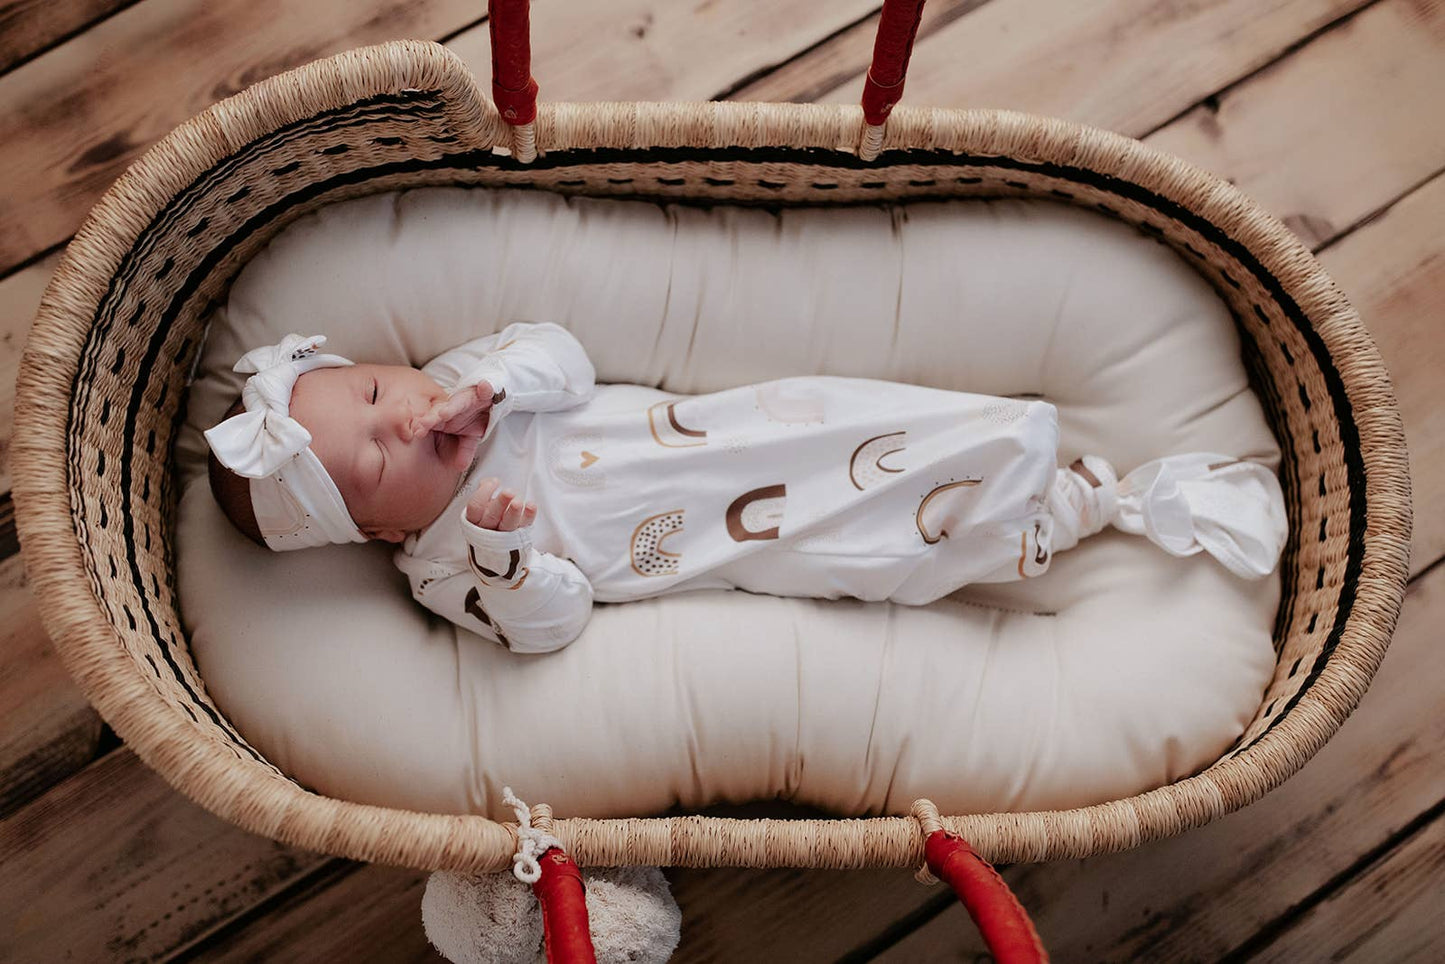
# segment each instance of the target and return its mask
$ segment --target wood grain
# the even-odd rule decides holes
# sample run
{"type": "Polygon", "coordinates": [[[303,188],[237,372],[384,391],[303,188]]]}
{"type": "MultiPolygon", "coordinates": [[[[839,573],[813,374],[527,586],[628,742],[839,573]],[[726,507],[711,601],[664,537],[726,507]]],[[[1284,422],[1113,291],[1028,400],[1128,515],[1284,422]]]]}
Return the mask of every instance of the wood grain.
{"type": "Polygon", "coordinates": [[[10,488],[9,461],[9,444],[13,426],[15,382],[25,341],[43,294],[60,256],[56,253],[0,281],[0,492],[8,492],[10,488]]]}
{"type": "Polygon", "coordinates": [[[1395,199],[1407,188],[1424,182],[1445,167],[1445,123],[1440,123],[1440,95],[1445,89],[1445,3],[1383,0],[1322,36],[1283,62],[1220,97],[1217,104],[1201,105],[1147,141],[1208,169],[1225,173],[1309,243],[1318,244],[1395,199]]]}
{"type": "Polygon", "coordinates": [[[86,768],[0,824],[0,961],[135,961],[159,959],[328,859],[240,831],[179,796],[130,752],[122,748],[86,768]]]}
{"type": "Polygon", "coordinates": [[[1438,962],[1445,959],[1445,932],[1438,924],[1441,909],[1445,907],[1445,819],[1435,819],[1379,861],[1313,908],[1248,960],[1257,964],[1289,964],[1301,961],[1329,961],[1335,964],[1365,964],[1379,961],[1402,962],[1438,962]]]}
{"type": "MultiPolygon", "coordinates": [[[[876,11],[817,46],[804,51],[763,75],[749,78],[720,93],[722,100],[805,103],[818,102],[831,95],[835,99],[857,102],[861,97],[864,75],[870,65],[880,13],[876,11]]],[[[1008,5],[1012,0],[928,0],[924,7],[916,36],[915,49],[923,45],[927,39],[953,22],[988,3],[1008,5]]],[[[910,73],[907,101],[913,103],[910,73]]]]}
{"type": "Polygon", "coordinates": [[[439,37],[475,20],[480,11],[474,0],[324,0],[301,4],[277,0],[147,0],[117,14],[60,47],[0,78],[0,144],[0,185],[0,273],[69,237],[97,198],[137,155],[188,117],[256,81],[307,61],[352,47],[401,36],[439,37]]]}
{"type": "MultiPolygon", "coordinates": [[[[810,0],[734,0],[730,2],[660,3],[655,0],[614,0],[608,3],[539,3],[532,6],[533,70],[543,100],[582,102],[624,100],[667,101],[705,100],[743,76],[778,63],[877,8],[877,0],[836,0],[825,4],[810,0]]],[[[491,67],[488,30],[479,27],[453,39],[447,45],[466,60],[477,77],[487,78],[491,67]]]]}
{"type": "Polygon", "coordinates": [[[1403,418],[1411,464],[1414,515],[1411,572],[1416,574],[1445,555],[1445,434],[1445,405],[1441,404],[1442,376],[1445,371],[1445,339],[1441,339],[1441,319],[1445,317],[1445,192],[1445,175],[1440,175],[1322,253],[1321,260],[1359,310],[1390,371],[1403,418]]]}
{"type": "Polygon", "coordinates": [[[231,928],[180,953],[177,958],[198,962],[236,962],[259,961],[277,964],[335,961],[398,964],[445,964],[424,936],[420,906],[428,874],[403,869],[338,862],[333,872],[308,881],[308,885],[266,906],[264,915],[245,928],[231,928]]]}
{"type": "Polygon", "coordinates": [[[0,74],[9,71],[19,63],[137,1],[135,0],[8,0],[0,5],[0,74]]]}
{"type": "Polygon", "coordinates": [[[683,911],[682,940],[674,959],[675,964],[720,964],[766,960],[798,962],[835,961],[935,896],[937,891],[919,884],[908,870],[816,871],[739,869],[673,870],[673,891],[683,911]]]}
{"type": "MultiPolygon", "coordinates": [[[[1012,109],[1060,117],[1139,136],[1275,58],[1305,35],[1364,5],[1370,0],[1224,0],[1208,3],[1160,3],[1155,0],[1117,0],[1083,4],[1066,0],[994,0],[917,42],[905,92],[905,104],[1012,109]]],[[[854,102],[871,50],[868,31],[860,29],[848,44],[802,59],[744,92],[749,99],[768,99],[779,93],[779,85],[815,74],[830,76],[850,65],[855,74],[839,87],[816,96],[822,102],[854,102]]]]}
{"type": "Polygon", "coordinates": [[[0,562],[7,560],[19,553],[18,533],[13,502],[8,492],[0,492],[0,562]]]}
{"type": "MultiPolygon", "coordinates": [[[[1438,763],[1445,750],[1445,720],[1433,682],[1440,674],[1439,626],[1445,622],[1445,566],[1424,574],[1411,588],[1388,656],[1355,714],[1305,768],[1260,802],[1189,833],[1120,854],[1075,861],[1011,868],[1005,875],[1031,914],[1050,953],[1059,961],[1219,961],[1263,925],[1279,917],[1445,795],[1445,771],[1438,763]]],[[[950,908],[880,958],[899,964],[965,960],[981,947],[962,908],[950,908]]]]}
{"type": "Polygon", "coordinates": [[[101,721],[59,662],[40,623],[34,600],[25,578],[19,555],[0,562],[0,819],[93,760],[101,730],[101,721]]]}
{"type": "MultiPolygon", "coordinates": [[[[68,237],[100,194],[140,152],[188,117],[257,80],[333,52],[400,36],[442,37],[477,18],[478,5],[464,0],[377,0],[291,4],[278,0],[147,0],[0,79],[0,102],[19,109],[0,115],[0,184],[25,186],[24,192],[0,202],[0,275],[68,237]]],[[[822,7],[806,0],[755,0],[690,8],[629,0],[605,5],[539,4],[533,13],[534,69],[549,99],[701,99],[739,76],[787,55],[871,10],[872,0],[848,0],[822,7]]],[[[485,26],[461,33],[449,43],[485,82],[490,70],[489,43],[485,26]]]]}

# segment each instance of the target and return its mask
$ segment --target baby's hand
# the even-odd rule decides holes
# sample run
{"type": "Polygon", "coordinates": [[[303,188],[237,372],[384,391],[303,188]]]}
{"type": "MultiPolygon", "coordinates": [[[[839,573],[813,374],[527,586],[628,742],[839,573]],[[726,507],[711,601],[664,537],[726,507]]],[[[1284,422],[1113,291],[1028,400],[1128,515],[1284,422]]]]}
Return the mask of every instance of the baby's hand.
{"type": "Polygon", "coordinates": [[[433,404],[431,408],[414,419],[412,425],[412,439],[418,438],[433,430],[441,433],[465,437],[480,437],[485,433],[491,408],[496,394],[488,381],[482,381],[471,387],[460,390],[446,398],[433,404]]]}
{"type": "Polygon", "coordinates": [[[467,503],[466,519],[481,528],[506,532],[531,524],[535,519],[538,507],[533,503],[527,503],[508,489],[499,489],[501,485],[500,478],[485,478],[467,503]]]}

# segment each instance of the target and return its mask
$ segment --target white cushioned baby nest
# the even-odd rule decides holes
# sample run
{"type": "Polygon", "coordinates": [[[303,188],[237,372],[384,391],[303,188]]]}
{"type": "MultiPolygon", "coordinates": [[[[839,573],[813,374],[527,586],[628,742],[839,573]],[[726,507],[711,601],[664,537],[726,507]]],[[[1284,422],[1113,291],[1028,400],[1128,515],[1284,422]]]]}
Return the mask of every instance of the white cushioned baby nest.
{"type": "Polygon", "coordinates": [[[1278,449],[1246,379],[1229,310],[1173,252],[1120,222],[1050,203],[1001,200],[773,211],[580,199],[541,193],[434,188],[351,201],[300,219],[247,266],[211,325],[177,452],[184,485],[178,532],[178,575],[183,614],[207,688],[249,741],[302,784],[334,797],[427,811],[508,814],[499,801],[504,783],[562,815],[615,816],[775,796],[845,814],[901,813],[923,795],[948,813],[1065,808],[1128,796],[1182,777],[1214,761],[1250,720],[1274,668],[1271,634],[1280,580],[1240,581],[1207,555],[1174,559],[1144,539],[1111,530],[1060,556],[1040,579],[969,589],[925,608],[702,591],[598,608],[582,637],[554,655],[518,656],[432,616],[416,604],[382,544],[269,554],[230,529],[208,491],[201,430],[217,421],[242,384],[229,368],[242,352],[291,332],[328,334],[328,349],[359,360],[420,365],[443,350],[514,321],[557,321],[588,348],[600,379],[696,393],[803,373],[853,374],[998,395],[1038,394],[1059,406],[1064,463],[1086,452],[1105,456],[1123,473],[1159,455],[1208,450],[1278,465],[1278,449]]]}

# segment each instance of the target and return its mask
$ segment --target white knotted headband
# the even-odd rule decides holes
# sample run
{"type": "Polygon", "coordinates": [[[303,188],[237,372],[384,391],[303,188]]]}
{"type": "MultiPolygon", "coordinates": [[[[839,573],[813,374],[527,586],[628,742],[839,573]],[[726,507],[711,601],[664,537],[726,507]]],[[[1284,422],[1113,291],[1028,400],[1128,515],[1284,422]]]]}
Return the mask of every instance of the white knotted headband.
{"type": "Polygon", "coordinates": [[[241,393],[245,410],[203,433],[220,464],[250,480],[250,495],[257,524],[269,549],[281,551],[333,544],[368,541],[354,523],[338,488],[310,446],[311,433],[288,413],[296,380],[303,374],[321,368],[350,366],[354,363],[341,356],[317,353],[326,337],[289,334],[278,344],[248,351],[232,368],[239,373],[252,373],[241,393]]]}

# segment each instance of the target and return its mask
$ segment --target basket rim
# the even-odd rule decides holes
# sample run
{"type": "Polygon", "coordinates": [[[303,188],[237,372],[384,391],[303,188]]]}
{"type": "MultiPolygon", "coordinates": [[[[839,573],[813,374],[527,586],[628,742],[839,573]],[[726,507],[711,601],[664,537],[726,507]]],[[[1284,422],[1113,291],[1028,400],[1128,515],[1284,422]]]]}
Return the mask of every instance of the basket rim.
{"type": "MultiPolygon", "coordinates": [[[[495,870],[506,866],[515,845],[515,826],[478,815],[430,814],[332,799],[285,781],[271,781],[266,805],[257,805],[257,776],[236,767],[237,757],[192,735],[180,713],[155,711],[156,695],[114,631],[86,571],[72,516],[65,449],[71,388],[95,307],[135,236],[175,190],[255,137],[282,124],[373,95],[439,89],[452,123],[485,150],[507,144],[508,130],[459,57],[439,44],[397,41],[335,55],[259,82],[186,121],[138,158],[99,200],[75,235],[49,284],[22,357],[17,387],[12,476],[17,529],[42,620],[66,666],[96,707],[141,759],[192,800],[247,830],[346,857],[432,869],[495,870]]],[[[898,108],[889,123],[880,160],[859,165],[887,168],[890,152],[948,151],[1069,163],[1149,188],[1167,197],[1196,196],[1189,210],[1206,219],[1240,220],[1237,241],[1290,284],[1335,365],[1351,405],[1362,457],[1373,456],[1364,478],[1365,521],[1359,585],[1338,643],[1357,658],[1327,661],[1292,711],[1236,755],[1179,782],[1114,801],[1066,810],[948,816],[943,822],[992,860],[1044,860],[1120,850],[1192,827],[1253,801],[1294,773],[1328,740],[1357,703],[1382,658],[1404,598],[1411,525],[1410,487],[1401,416],[1382,362],[1359,318],[1313,255],[1280,221],[1226,181],[1137,140],[1069,121],[998,109],[898,108]]],[[[760,820],[709,817],[558,819],[555,832],[581,864],[642,863],[700,866],[906,866],[922,862],[923,835],[913,817],[760,820]]],[[[539,104],[536,144],[544,152],[588,151],[603,140],[630,151],[688,147],[709,136],[720,146],[838,151],[862,121],[859,107],[718,102],[694,103],[539,104]]]]}

